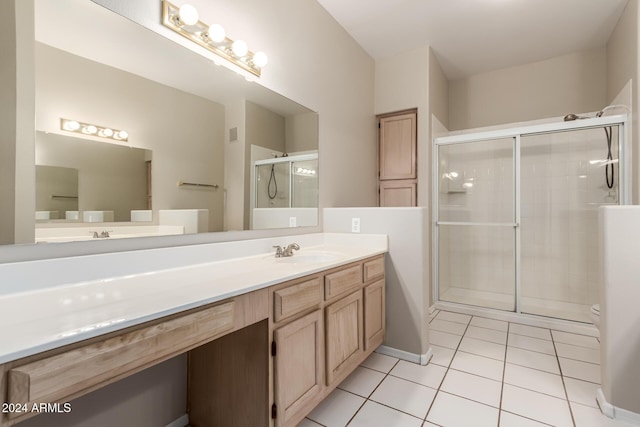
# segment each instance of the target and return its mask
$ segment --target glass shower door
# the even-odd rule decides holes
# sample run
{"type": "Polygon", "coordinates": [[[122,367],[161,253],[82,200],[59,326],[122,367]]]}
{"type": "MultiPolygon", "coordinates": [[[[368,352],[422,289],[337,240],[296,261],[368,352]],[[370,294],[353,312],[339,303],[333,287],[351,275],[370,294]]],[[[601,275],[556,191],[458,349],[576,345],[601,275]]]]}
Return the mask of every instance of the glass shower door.
{"type": "Polygon", "coordinates": [[[590,306],[598,301],[598,208],[603,205],[619,203],[619,127],[614,126],[525,136],[521,140],[521,312],[584,322],[590,322],[590,306]]]}
{"type": "Polygon", "coordinates": [[[516,310],[516,250],[517,244],[516,205],[516,137],[437,145],[437,193],[436,228],[437,280],[438,300],[510,311],[516,310]]]}
{"type": "Polygon", "coordinates": [[[277,163],[258,165],[256,171],[255,207],[260,208],[277,208],[290,207],[290,162],[280,162],[277,163]]]}

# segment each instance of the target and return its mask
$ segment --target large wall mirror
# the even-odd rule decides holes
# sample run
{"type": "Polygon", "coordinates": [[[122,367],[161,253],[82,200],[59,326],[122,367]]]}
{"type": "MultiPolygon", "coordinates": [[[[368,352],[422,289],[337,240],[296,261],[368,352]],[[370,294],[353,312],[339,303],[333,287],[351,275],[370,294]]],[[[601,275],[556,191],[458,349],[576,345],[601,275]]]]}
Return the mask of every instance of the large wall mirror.
{"type": "Polygon", "coordinates": [[[318,117],[316,113],[259,85],[208,59],[93,2],[73,0],[35,0],[36,168],[36,212],[34,218],[36,242],[55,242],[289,227],[316,226],[318,219],[318,117]],[[128,139],[106,138],[85,128],[89,126],[127,131],[128,139]],[[61,119],[76,121],[80,127],[76,132],[61,127],[61,119]]]}

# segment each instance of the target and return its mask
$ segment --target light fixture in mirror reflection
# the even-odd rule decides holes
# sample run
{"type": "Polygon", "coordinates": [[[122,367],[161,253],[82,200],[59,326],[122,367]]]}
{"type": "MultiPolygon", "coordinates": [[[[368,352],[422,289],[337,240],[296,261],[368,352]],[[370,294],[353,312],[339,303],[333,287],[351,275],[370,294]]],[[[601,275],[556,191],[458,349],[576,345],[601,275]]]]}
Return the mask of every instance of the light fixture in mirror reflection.
{"type": "Polygon", "coordinates": [[[61,118],[60,121],[60,128],[65,131],[70,132],[74,132],[91,136],[94,136],[111,139],[124,142],[128,141],[129,134],[124,130],[120,130],[77,121],[61,118]]]}
{"type": "Polygon", "coordinates": [[[71,223],[84,221],[83,212],[113,212],[112,222],[132,222],[131,212],[135,210],[146,210],[151,208],[149,195],[151,175],[150,171],[152,151],[71,136],[50,133],[36,132],[36,212],[55,212],[47,218],[42,213],[36,226],[36,236],[40,227],[53,228],[57,222],[59,227],[67,226],[71,223]],[[52,220],[46,227],[43,220],[52,220]]]}
{"type": "MultiPolygon", "coordinates": [[[[152,31],[91,1],[61,0],[35,0],[36,41],[35,46],[36,165],[77,169],[79,175],[77,209],[70,199],[55,198],[56,206],[50,206],[51,195],[76,197],[65,190],[43,192],[43,203],[36,206],[43,216],[37,220],[31,210],[20,214],[33,219],[29,232],[35,231],[35,241],[59,242],[91,240],[94,232],[108,231],[110,239],[317,225],[317,189],[305,194],[309,202],[308,220],[296,214],[287,215],[286,221],[275,221],[273,209],[263,212],[264,222],[252,226],[252,204],[250,200],[254,160],[271,157],[274,152],[309,153],[318,151],[318,114],[256,83],[249,83],[228,68],[212,66],[211,59],[190,49],[177,37],[173,40],[156,32],[170,33],[161,24],[159,7],[148,12],[156,26],[152,31]],[[140,180],[107,179],[91,189],[84,187],[86,170],[100,171],[110,154],[89,155],[74,165],[69,161],[80,154],[79,149],[56,151],[65,145],[73,141],[83,146],[96,144],[106,151],[115,148],[132,151],[143,149],[148,164],[132,167],[140,180]],[[128,143],[98,136],[100,126],[95,123],[113,124],[129,132],[128,143]],[[134,188],[137,202],[126,205],[113,198],[134,188]],[[121,49],[133,40],[139,41],[141,48],[134,50],[121,49]],[[72,132],[92,124],[96,133],[72,132]],[[61,126],[61,117],[77,122],[61,126]],[[59,161],[51,162],[44,157],[56,156],[59,161]],[[179,182],[208,185],[175,185],[179,182]]],[[[128,162],[109,163],[109,169],[119,177],[127,176],[128,162]]],[[[36,183],[26,197],[34,197],[40,186],[36,183]]]]}
{"type": "Polygon", "coordinates": [[[167,1],[163,0],[163,25],[230,62],[258,77],[261,75],[261,70],[268,62],[268,56],[262,51],[254,53],[250,51],[246,42],[242,40],[233,40],[227,37],[223,27],[219,24],[209,25],[199,20],[199,15],[197,9],[189,3],[178,7],[167,1]]]}

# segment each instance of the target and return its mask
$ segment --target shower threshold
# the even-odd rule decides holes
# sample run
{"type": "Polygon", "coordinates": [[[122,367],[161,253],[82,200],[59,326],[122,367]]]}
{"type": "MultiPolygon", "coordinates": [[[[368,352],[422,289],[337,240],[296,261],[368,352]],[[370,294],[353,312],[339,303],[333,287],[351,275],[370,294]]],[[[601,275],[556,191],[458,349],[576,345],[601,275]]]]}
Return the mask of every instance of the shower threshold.
{"type": "MultiPolygon", "coordinates": [[[[590,309],[591,305],[574,303],[541,298],[521,297],[520,307],[520,311],[525,314],[547,317],[585,323],[592,323],[590,316],[590,309]]],[[[508,294],[452,287],[441,294],[440,301],[474,306],[512,312],[515,311],[513,294],[508,294]]]]}

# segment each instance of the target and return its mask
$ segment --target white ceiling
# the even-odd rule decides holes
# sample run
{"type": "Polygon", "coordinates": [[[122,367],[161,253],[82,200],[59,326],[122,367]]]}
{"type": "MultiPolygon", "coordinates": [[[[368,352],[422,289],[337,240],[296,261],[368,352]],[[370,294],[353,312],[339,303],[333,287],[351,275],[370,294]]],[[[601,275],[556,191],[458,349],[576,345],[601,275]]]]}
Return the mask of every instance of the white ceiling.
{"type": "Polygon", "coordinates": [[[447,77],[452,80],[492,70],[538,61],[573,52],[605,46],[628,0],[343,0],[317,0],[374,59],[380,59],[428,45],[432,47],[447,77]]]}

